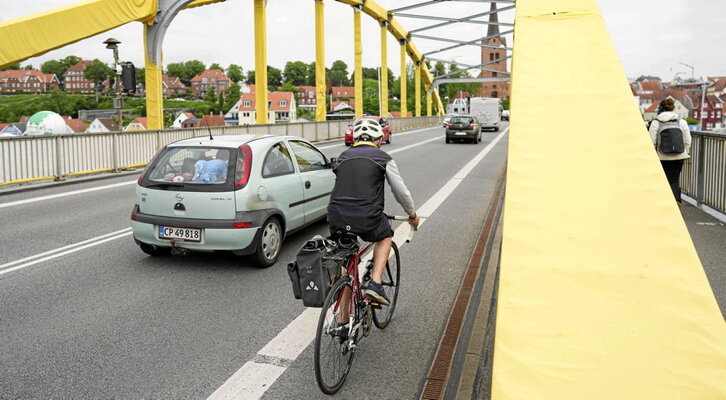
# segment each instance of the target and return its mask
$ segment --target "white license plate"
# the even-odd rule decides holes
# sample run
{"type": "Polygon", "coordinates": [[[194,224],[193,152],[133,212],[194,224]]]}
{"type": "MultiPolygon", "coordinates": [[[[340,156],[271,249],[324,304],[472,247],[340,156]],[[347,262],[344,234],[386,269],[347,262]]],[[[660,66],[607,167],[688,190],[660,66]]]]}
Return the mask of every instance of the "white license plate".
{"type": "Polygon", "coordinates": [[[201,229],[188,228],[184,228],[164,226],[159,226],[159,239],[173,239],[198,242],[201,241],[201,229]]]}
{"type": "Polygon", "coordinates": [[[467,135],[467,132],[455,132],[455,135],[467,135]]]}

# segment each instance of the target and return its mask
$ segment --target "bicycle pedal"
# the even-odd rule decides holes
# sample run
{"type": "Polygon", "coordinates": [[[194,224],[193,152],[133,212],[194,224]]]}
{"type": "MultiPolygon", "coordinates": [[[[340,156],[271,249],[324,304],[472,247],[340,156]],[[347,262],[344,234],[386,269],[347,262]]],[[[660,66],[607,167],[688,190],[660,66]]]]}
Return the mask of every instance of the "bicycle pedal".
{"type": "Polygon", "coordinates": [[[370,303],[372,307],[377,309],[381,309],[382,307],[379,303],[373,302],[370,303]]]}

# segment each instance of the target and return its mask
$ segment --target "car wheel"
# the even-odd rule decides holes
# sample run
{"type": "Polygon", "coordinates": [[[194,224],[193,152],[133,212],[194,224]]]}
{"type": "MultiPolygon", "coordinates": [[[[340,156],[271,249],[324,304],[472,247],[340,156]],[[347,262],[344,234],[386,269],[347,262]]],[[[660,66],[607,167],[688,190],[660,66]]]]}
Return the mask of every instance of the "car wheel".
{"type": "Polygon", "coordinates": [[[254,256],[254,264],[261,268],[266,268],[274,264],[277,260],[280,253],[282,241],[282,233],[281,226],[277,218],[273,217],[266,221],[261,227],[260,236],[257,244],[257,248],[254,256]]]}
{"type": "Polygon", "coordinates": [[[345,146],[351,146],[351,143],[347,143],[346,141],[345,146]]]}
{"type": "Polygon", "coordinates": [[[387,144],[390,144],[391,142],[391,136],[393,135],[389,134],[388,137],[388,139],[386,141],[387,144]]]}
{"type": "Polygon", "coordinates": [[[161,247],[154,245],[144,243],[140,243],[139,245],[142,251],[147,254],[155,257],[167,255],[170,253],[170,248],[161,247]]]}
{"type": "Polygon", "coordinates": [[[445,139],[445,143],[448,144],[452,141],[447,137],[445,139]]]}

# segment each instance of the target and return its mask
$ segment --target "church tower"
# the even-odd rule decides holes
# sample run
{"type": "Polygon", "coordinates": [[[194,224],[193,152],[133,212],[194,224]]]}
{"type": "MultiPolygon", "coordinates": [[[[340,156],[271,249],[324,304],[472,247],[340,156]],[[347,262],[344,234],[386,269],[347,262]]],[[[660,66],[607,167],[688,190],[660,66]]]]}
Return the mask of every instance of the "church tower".
{"type": "MultiPolygon", "coordinates": [[[[505,57],[507,56],[504,46],[506,46],[505,38],[500,36],[496,3],[491,3],[487,35],[488,39],[482,41],[482,45],[495,46],[498,48],[481,47],[481,64],[505,57]]],[[[495,97],[505,99],[509,99],[509,82],[486,82],[482,84],[479,95],[483,97],[495,97]]],[[[506,59],[495,63],[484,66],[483,68],[508,72],[506,59]]],[[[484,78],[499,77],[505,77],[509,75],[482,70],[479,76],[484,78]]]]}

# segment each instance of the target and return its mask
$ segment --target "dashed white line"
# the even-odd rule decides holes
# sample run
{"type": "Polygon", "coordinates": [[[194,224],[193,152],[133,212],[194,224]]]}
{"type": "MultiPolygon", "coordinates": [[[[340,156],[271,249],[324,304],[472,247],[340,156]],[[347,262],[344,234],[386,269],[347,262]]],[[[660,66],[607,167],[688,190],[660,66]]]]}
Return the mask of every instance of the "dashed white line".
{"type": "Polygon", "coordinates": [[[95,246],[114,240],[131,235],[131,228],[127,228],[122,230],[114,232],[104,235],[71,245],[63,247],[33,256],[12,262],[0,265],[0,275],[4,274],[34,265],[46,261],[50,260],[88,248],[95,246]],[[33,260],[24,263],[23,262],[27,260],[33,260]],[[15,264],[22,263],[18,265],[15,264]]]}
{"type": "MultiPolygon", "coordinates": [[[[320,308],[308,308],[303,312],[257,353],[258,357],[247,362],[207,399],[213,400],[226,399],[260,399],[266,391],[284,372],[287,366],[273,365],[261,361],[265,356],[286,361],[283,365],[288,365],[297,358],[314,339],[317,322],[320,312],[320,308]]],[[[488,154],[507,132],[508,128],[503,131],[477,155],[454,175],[441,189],[416,211],[422,218],[420,226],[424,223],[426,217],[430,217],[480,161],[488,154]]],[[[404,246],[405,239],[408,235],[409,225],[403,222],[394,232],[394,240],[400,248],[404,246]]],[[[364,265],[370,253],[360,262],[364,265]]]]}

